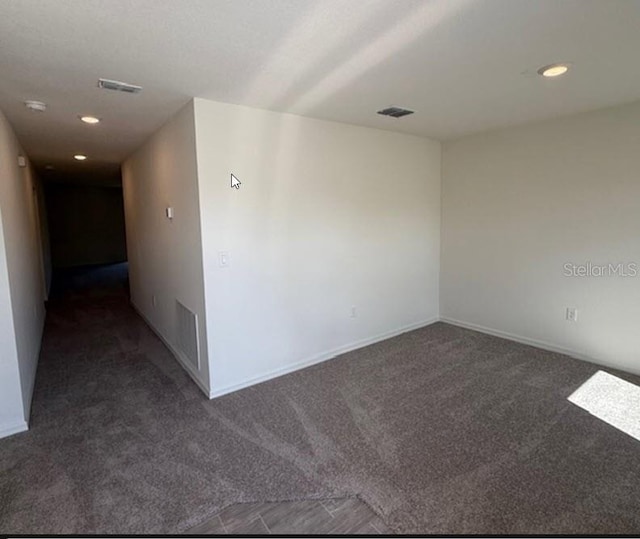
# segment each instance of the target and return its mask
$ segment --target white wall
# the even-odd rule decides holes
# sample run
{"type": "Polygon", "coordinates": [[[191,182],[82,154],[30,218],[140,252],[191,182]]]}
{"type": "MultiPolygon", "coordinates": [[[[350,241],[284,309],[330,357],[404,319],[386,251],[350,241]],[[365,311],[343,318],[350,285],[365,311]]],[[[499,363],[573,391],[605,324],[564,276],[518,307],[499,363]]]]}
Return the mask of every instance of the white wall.
{"type": "Polygon", "coordinates": [[[195,99],[196,134],[211,376],[211,395],[218,395],[332,356],[341,351],[432,322],[438,317],[438,282],[440,239],[440,143],[424,138],[195,99]],[[232,171],[243,182],[239,190],[229,188],[232,171]],[[219,266],[219,251],[229,252],[230,266],[219,266]],[[357,316],[351,319],[352,306],[356,306],[357,316]]]}
{"type": "Polygon", "coordinates": [[[27,422],[25,418],[22,396],[20,373],[18,364],[15,334],[11,304],[7,263],[4,240],[4,233],[1,220],[0,221],[0,438],[27,429],[27,422]]]}
{"type": "Polygon", "coordinates": [[[26,429],[28,421],[45,316],[44,303],[44,280],[41,242],[36,203],[36,179],[29,163],[26,168],[19,168],[17,160],[20,154],[24,155],[12,129],[4,115],[0,112],[0,353],[0,437],[26,429]]]}
{"type": "Polygon", "coordinates": [[[444,318],[529,341],[640,374],[640,277],[572,278],[564,276],[564,263],[640,263],[640,103],[464,138],[443,145],[443,212],[441,290],[441,313],[444,318]],[[578,321],[574,323],[565,320],[566,307],[578,307],[578,321]]]}
{"type": "Polygon", "coordinates": [[[184,108],[124,163],[122,167],[127,243],[130,276],[131,300],[135,307],[182,361],[183,365],[205,392],[209,393],[209,381],[202,266],[202,256],[195,146],[195,135],[193,107],[191,103],[184,108]],[[198,315],[201,361],[199,370],[190,368],[178,352],[176,326],[176,299],[198,315]],[[166,207],[174,207],[174,217],[172,222],[165,217],[166,207]],[[155,306],[152,299],[155,294],[155,306]]]}

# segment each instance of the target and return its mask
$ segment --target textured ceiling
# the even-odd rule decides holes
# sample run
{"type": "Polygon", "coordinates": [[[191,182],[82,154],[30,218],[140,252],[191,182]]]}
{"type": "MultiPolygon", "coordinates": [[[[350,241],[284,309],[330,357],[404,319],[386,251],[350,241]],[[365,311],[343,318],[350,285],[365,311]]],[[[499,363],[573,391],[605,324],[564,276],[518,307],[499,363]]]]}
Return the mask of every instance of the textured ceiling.
{"type": "Polygon", "coordinates": [[[640,0],[61,0],[0,0],[0,105],[36,164],[52,163],[59,171],[88,170],[96,174],[117,174],[118,164],[193,96],[445,139],[494,128],[583,111],[640,99],[640,0]],[[126,95],[97,89],[98,77],[127,81],[145,87],[141,95],[126,95]],[[571,72],[558,80],[545,80],[534,73],[539,66],[559,61],[573,62],[571,72]],[[400,119],[377,116],[374,112],[393,104],[415,109],[416,114],[400,119]],[[35,98],[49,104],[46,113],[28,112],[21,102],[35,98]],[[77,120],[80,113],[91,113],[104,119],[100,126],[88,127],[77,120]],[[69,157],[80,151],[91,156],[86,163],[73,163],[69,157]]]}

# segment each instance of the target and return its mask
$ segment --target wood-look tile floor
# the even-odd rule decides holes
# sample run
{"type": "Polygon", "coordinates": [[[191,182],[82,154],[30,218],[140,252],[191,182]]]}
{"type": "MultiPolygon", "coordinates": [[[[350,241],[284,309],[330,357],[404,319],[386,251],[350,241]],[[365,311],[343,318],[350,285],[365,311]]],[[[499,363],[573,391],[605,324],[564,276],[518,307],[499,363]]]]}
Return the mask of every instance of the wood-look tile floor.
{"type": "Polygon", "coordinates": [[[365,504],[357,498],[342,498],[338,499],[280,502],[236,504],[225,509],[217,515],[202,524],[187,530],[186,534],[258,534],[262,535],[273,534],[342,534],[387,535],[392,533],[379,517],[365,504]]]}

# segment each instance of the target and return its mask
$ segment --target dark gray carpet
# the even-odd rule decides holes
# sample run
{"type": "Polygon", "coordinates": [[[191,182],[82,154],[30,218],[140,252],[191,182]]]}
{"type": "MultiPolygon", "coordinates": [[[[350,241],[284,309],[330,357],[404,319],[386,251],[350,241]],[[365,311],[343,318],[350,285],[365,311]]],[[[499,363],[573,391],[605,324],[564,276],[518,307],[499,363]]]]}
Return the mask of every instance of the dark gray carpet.
{"type": "Polygon", "coordinates": [[[570,358],[439,323],[339,357],[339,358],[213,401],[206,400],[155,336],[128,305],[124,287],[94,288],[90,276],[76,275],[75,282],[86,286],[62,294],[50,304],[35,392],[30,431],[0,441],[0,533],[151,533],[183,531],[204,521],[231,503],[359,496],[397,532],[440,533],[640,533],[640,443],[569,403],[565,398],[591,376],[598,368],[570,358]]]}

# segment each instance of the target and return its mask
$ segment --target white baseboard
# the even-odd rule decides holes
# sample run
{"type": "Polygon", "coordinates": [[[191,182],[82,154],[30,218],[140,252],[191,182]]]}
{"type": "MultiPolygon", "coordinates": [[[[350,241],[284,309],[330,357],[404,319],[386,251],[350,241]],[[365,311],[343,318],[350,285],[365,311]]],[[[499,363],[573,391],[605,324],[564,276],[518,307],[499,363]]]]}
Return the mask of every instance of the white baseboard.
{"type": "Polygon", "coordinates": [[[591,363],[599,366],[603,366],[618,370],[629,372],[633,374],[640,375],[640,370],[634,370],[624,366],[616,365],[608,361],[595,358],[581,351],[574,350],[541,340],[530,338],[480,325],[442,316],[439,320],[445,323],[512,341],[568,356],[577,359],[591,363]]]}
{"type": "Polygon", "coordinates": [[[130,299],[130,304],[137,313],[145,322],[153,332],[163,343],[169,350],[179,363],[200,389],[207,397],[210,397],[210,392],[208,387],[199,379],[198,374],[189,363],[184,360],[181,355],[168,340],[154,325],[134,302],[130,299]]]}
{"type": "Polygon", "coordinates": [[[284,375],[334,358],[338,356],[357,349],[365,347],[404,333],[428,326],[440,320],[437,316],[433,318],[412,324],[369,338],[352,343],[318,354],[282,368],[271,371],[255,377],[250,378],[236,384],[217,389],[211,391],[210,398],[216,398],[284,375]]]}
{"type": "Polygon", "coordinates": [[[28,431],[28,425],[26,421],[23,420],[15,424],[9,425],[4,425],[0,426],[0,439],[22,432],[28,431]]]}

